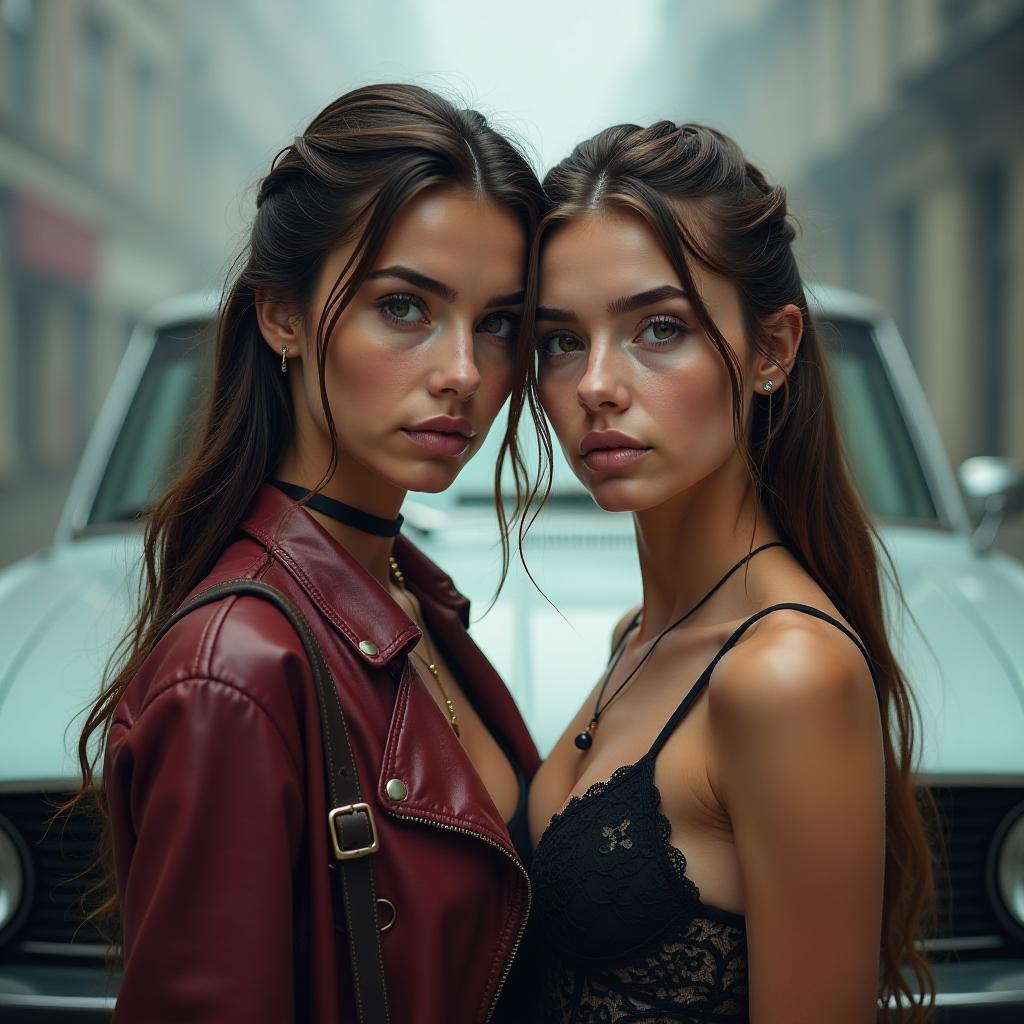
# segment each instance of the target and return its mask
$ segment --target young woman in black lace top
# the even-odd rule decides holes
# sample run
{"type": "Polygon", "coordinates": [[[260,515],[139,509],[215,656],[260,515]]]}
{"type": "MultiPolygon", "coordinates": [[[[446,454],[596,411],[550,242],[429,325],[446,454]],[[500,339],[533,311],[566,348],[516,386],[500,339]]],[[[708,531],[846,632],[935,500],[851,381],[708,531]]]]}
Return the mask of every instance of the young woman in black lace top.
{"type": "Polygon", "coordinates": [[[898,969],[908,963],[921,991],[932,986],[927,966],[913,943],[930,895],[930,860],[911,780],[913,737],[910,696],[886,639],[874,535],[842,456],[821,348],[791,248],[793,236],[783,188],[771,185],[728,138],[707,127],[660,122],[649,127],[614,126],[579,146],[544,181],[552,206],[537,241],[540,281],[536,393],[575,472],[603,509],[634,513],[644,604],[626,614],[612,636],[609,667],[536,776],[530,797],[534,891],[530,996],[521,1018],[534,1023],[752,1021],[756,1024],[864,1024],[875,1019],[879,1001],[909,990],[898,969]]]}

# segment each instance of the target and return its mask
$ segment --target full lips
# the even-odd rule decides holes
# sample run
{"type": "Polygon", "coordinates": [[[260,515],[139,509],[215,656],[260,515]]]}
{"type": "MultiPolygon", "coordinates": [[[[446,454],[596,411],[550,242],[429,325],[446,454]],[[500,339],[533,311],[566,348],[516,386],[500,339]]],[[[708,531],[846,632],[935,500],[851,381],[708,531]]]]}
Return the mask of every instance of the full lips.
{"type": "Polygon", "coordinates": [[[403,429],[402,433],[410,440],[431,453],[449,456],[459,456],[469,447],[470,439],[461,434],[429,430],[409,430],[403,429]]]}
{"type": "Polygon", "coordinates": [[[591,470],[609,470],[633,464],[647,454],[652,449],[646,448],[616,447],[618,448],[603,448],[593,449],[582,456],[582,460],[591,470]]]}

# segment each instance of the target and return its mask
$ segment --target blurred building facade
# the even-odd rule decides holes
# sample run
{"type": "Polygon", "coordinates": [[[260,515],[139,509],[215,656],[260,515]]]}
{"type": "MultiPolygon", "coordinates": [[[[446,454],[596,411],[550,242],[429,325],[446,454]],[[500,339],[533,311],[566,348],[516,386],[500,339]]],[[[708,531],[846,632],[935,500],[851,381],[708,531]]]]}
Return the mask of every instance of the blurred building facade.
{"type": "Polygon", "coordinates": [[[0,0],[0,503],[27,528],[25,507],[17,497],[38,488],[40,516],[50,528],[56,521],[60,500],[138,313],[153,303],[188,289],[219,286],[249,210],[246,189],[263,172],[277,146],[299,131],[314,111],[325,83],[337,78],[337,61],[322,19],[329,4],[246,4],[244,0],[0,0]]]}
{"type": "Polygon", "coordinates": [[[803,264],[807,277],[868,293],[894,315],[910,350],[953,463],[973,454],[1002,454],[1024,461],[1024,137],[1021,127],[1021,98],[1024,94],[1024,1],[1006,0],[764,0],[740,26],[732,26],[709,47],[698,71],[714,82],[714,89],[701,91],[701,115],[731,132],[755,161],[763,160],[772,177],[790,186],[791,205],[805,229],[803,264]]]}

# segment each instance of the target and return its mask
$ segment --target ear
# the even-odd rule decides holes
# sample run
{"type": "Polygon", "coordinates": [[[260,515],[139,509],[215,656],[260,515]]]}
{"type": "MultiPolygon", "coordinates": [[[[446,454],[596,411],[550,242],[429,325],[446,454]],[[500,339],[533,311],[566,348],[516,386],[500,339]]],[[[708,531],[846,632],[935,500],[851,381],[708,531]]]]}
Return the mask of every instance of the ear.
{"type": "Polygon", "coordinates": [[[795,361],[803,333],[803,317],[797,305],[788,304],[770,316],[764,324],[767,347],[770,354],[766,356],[757,355],[752,372],[752,387],[756,394],[765,394],[764,384],[769,380],[777,391],[785,382],[795,361]]]}
{"type": "Polygon", "coordinates": [[[281,356],[283,348],[287,350],[283,355],[288,359],[304,355],[305,337],[305,330],[303,318],[295,303],[277,297],[265,289],[257,289],[255,302],[258,325],[264,340],[277,356],[281,356]]]}

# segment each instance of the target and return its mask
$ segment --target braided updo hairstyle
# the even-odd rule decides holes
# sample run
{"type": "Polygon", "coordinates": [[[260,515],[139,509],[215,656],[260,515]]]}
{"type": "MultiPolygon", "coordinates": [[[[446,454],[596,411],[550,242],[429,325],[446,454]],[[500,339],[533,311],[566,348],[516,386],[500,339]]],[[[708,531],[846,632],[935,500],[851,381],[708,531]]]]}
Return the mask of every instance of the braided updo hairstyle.
{"type": "MultiPolygon", "coordinates": [[[[913,786],[915,702],[886,637],[878,550],[882,547],[855,488],[839,436],[823,350],[793,252],[795,233],[784,188],[770,183],[730,137],[706,125],[660,121],[647,127],[626,124],[609,127],[579,145],[543,179],[550,206],[534,239],[530,260],[536,269],[546,240],[561,224],[609,209],[629,210],[641,216],[669,258],[690,299],[696,318],[723,360],[730,376],[736,443],[746,462],[754,496],[867,647],[879,683],[886,766],[886,852],[879,991],[886,1020],[889,996],[912,996],[900,967],[908,965],[921,993],[934,994],[934,978],[915,942],[933,906],[933,868],[921,806],[932,807],[927,790],[913,786]],[[738,293],[746,337],[757,353],[770,356],[764,325],[767,317],[791,303],[800,310],[805,325],[797,360],[773,395],[758,394],[744,424],[742,365],[708,313],[690,271],[695,262],[734,283],[738,293]]],[[[531,382],[526,401],[536,423],[543,424],[533,355],[523,352],[518,372],[531,382]]],[[[519,547],[550,487],[550,467],[545,481],[539,481],[530,497],[537,510],[520,520],[519,547]]],[[[898,600],[902,598],[887,555],[886,567],[898,600]]],[[[924,1020],[924,1009],[919,1001],[907,1019],[924,1020]]],[[[550,461],[551,443],[546,433],[541,443],[550,461]]]]}

